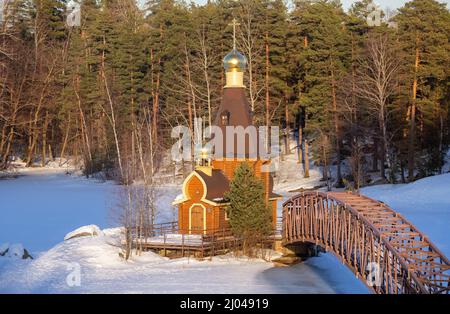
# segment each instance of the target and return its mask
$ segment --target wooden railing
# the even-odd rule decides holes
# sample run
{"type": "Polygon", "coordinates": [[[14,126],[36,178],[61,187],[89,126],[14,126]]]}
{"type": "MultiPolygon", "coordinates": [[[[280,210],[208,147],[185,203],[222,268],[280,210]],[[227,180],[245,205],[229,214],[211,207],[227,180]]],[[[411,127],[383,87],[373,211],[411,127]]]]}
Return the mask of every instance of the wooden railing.
{"type": "MultiPolygon", "coordinates": [[[[133,242],[135,246],[140,246],[144,249],[149,249],[161,251],[162,255],[166,256],[168,255],[182,257],[194,254],[200,257],[213,256],[231,251],[239,250],[242,246],[242,241],[239,237],[234,236],[230,228],[206,229],[208,230],[191,229],[179,229],[177,222],[167,222],[169,223],[153,224],[150,229],[149,237],[135,237],[133,242]]],[[[258,241],[258,245],[262,247],[267,247],[271,246],[276,238],[280,237],[281,229],[279,230],[274,230],[272,234],[258,241]]]]}
{"type": "Polygon", "coordinates": [[[173,222],[168,222],[164,223],[154,224],[149,228],[150,234],[150,236],[156,236],[163,235],[167,233],[173,233],[178,231],[178,222],[176,221],[171,221],[173,222]]]}

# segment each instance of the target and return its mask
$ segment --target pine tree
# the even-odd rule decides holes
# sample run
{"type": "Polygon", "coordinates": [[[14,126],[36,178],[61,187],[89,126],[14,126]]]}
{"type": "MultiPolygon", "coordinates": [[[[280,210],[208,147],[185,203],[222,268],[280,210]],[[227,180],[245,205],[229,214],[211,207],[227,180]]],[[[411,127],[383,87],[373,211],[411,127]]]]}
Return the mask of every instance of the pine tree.
{"type": "Polygon", "coordinates": [[[427,175],[428,171],[432,173],[442,167],[444,160],[444,147],[448,143],[445,137],[445,118],[449,103],[448,98],[449,69],[445,64],[450,64],[450,13],[445,5],[433,0],[413,0],[400,9],[395,19],[398,24],[399,43],[403,52],[401,58],[404,62],[403,67],[402,91],[404,91],[404,99],[407,103],[404,112],[409,125],[407,129],[408,163],[408,176],[410,181],[414,180],[416,170],[422,168],[421,175],[427,175]],[[427,159],[418,162],[416,157],[420,156],[425,149],[427,159]],[[427,160],[435,161],[430,164],[427,160]]]}
{"type": "MultiPolygon", "coordinates": [[[[249,60],[245,81],[256,124],[264,123],[289,128],[292,113],[300,113],[306,124],[299,129],[299,161],[304,160],[301,149],[306,150],[305,138],[312,146],[313,156],[324,165],[324,178],[328,177],[329,165],[337,165],[337,183],[348,174],[340,171],[340,163],[347,158],[355,159],[362,151],[372,150],[372,169],[383,175],[384,159],[389,168],[390,179],[395,179],[397,169],[401,168],[402,180],[408,164],[410,179],[442,172],[450,137],[449,45],[450,21],[448,8],[434,0],[411,1],[398,11],[396,30],[392,24],[369,28],[366,19],[372,0],[356,1],[347,15],[337,0],[297,0],[289,11],[286,2],[279,0],[230,0],[208,1],[204,6],[177,0],[148,0],[148,10],[139,10],[133,0],[81,1],[81,27],[65,28],[65,0],[16,0],[9,3],[0,35],[0,85],[4,87],[0,105],[0,168],[6,167],[11,156],[20,155],[32,165],[38,155],[44,162],[46,157],[74,155],[83,157],[87,173],[103,170],[116,170],[124,160],[124,167],[138,152],[152,155],[169,147],[172,143],[169,130],[173,125],[192,125],[194,118],[203,117],[206,124],[211,124],[225,82],[221,59],[232,47],[230,22],[235,17],[240,25],[237,30],[237,47],[249,60]],[[369,111],[370,102],[355,94],[358,68],[368,55],[364,48],[373,34],[388,35],[393,46],[398,46],[402,64],[394,83],[395,91],[387,102],[387,131],[389,140],[386,154],[382,152],[380,127],[369,111]]],[[[354,164],[357,170],[367,166],[365,156],[354,164]]],[[[151,168],[157,170],[159,163],[151,157],[151,168]]],[[[286,136],[285,152],[289,154],[289,144],[286,136]]]]}
{"type": "Polygon", "coordinates": [[[291,14],[295,24],[291,30],[291,34],[298,34],[304,43],[290,43],[290,47],[296,47],[298,51],[292,61],[303,73],[296,76],[302,78],[297,89],[299,103],[306,107],[306,113],[308,117],[307,132],[322,133],[334,140],[334,152],[337,171],[336,186],[342,186],[341,160],[342,156],[342,134],[338,95],[338,80],[346,74],[350,66],[351,60],[351,41],[349,35],[345,30],[345,15],[340,4],[333,1],[321,1],[317,2],[301,1],[291,14]]]}
{"type": "Polygon", "coordinates": [[[271,216],[270,211],[264,200],[264,194],[263,185],[260,179],[256,178],[252,167],[247,163],[242,163],[235,171],[233,179],[230,185],[230,191],[226,193],[226,197],[229,201],[229,205],[227,211],[232,232],[237,236],[243,238],[244,244],[244,249],[250,249],[261,237],[269,234],[271,230],[271,216]]]}
{"type": "Polygon", "coordinates": [[[364,54],[364,45],[368,27],[364,13],[359,10],[366,8],[372,0],[362,0],[364,1],[354,3],[349,13],[346,18],[345,26],[345,30],[350,40],[350,47],[351,53],[349,67],[347,75],[339,78],[338,90],[339,96],[343,105],[343,119],[346,123],[343,133],[343,143],[348,143],[343,148],[350,151],[350,165],[355,189],[358,190],[362,180],[362,174],[363,162],[362,149],[367,138],[374,137],[371,133],[366,130],[365,125],[372,123],[367,117],[363,100],[359,98],[357,93],[358,79],[357,74],[360,67],[360,61],[364,54]]]}
{"type": "MultiPolygon", "coordinates": [[[[149,27],[147,46],[149,53],[150,67],[147,79],[147,83],[150,87],[150,97],[149,102],[152,108],[152,127],[155,140],[158,145],[163,145],[163,141],[159,139],[161,130],[169,129],[172,124],[177,122],[170,113],[164,120],[162,117],[164,112],[170,112],[174,109],[180,106],[180,101],[177,89],[174,85],[174,76],[180,75],[180,66],[185,59],[184,46],[186,35],[191,31],[189,11],[184,3],[172,0],[151,0],[147,2],[147,13],[146,22],[149,27]]],[[[171,132],[165,132],[166,135],[171,132]]]]}

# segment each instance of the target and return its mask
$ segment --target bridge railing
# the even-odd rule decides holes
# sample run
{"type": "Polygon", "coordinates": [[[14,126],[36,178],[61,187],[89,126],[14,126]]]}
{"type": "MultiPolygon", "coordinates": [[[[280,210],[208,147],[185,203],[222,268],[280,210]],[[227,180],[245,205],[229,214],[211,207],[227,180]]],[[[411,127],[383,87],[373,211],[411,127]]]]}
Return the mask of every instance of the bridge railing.
{"type": "MultiPolygon", "coordinates": [[[[356,195],[350,194],[355,203],[363,207],[354,208],[344,201],[325,193],[317,192],[304,192],[283,203],[283,215],[282,219],[284,244],[289,244],[297,242],[308,242],[317,244],[332,252],[339,258],[361,279],[376,293],[448,293],[448,274],[442,271],[435,274],[434,280],[429,280],[424,274],[417,270],[417,265],[404,257],[404,252],[393,246],[389,237],[384,232],[388,231],[395,236],[402,236],[401,229],[392,232],[389,228],[396,226],[387,226],[382,228],[385,206],[372,200],[360,197],[354,200],[356,195]],[[369,220],[359,208],[365,208],[364,203],[368,206],[381,205],[383,211],[377,212],[378,208],[373,208],[371,214],[380,214],[380,220],[369,220]],[[373,221],[380,222],[376,226],[373,221]]],[[[443,266],[448,265],[445,256],[438,255],[443,266]]],[[[389,209],[396,219],[402,224],[406,223],[403,218],[395,217],[395,212],[389,209]]],[[[416,232],[416,228],[412,227],[402,235],[416,232]]],[[[430,254],[438,254],[436,249],[431,245],[430,254]]],[[[405,245],[405,250],[410,249],[410,245],[405,245]]],[[[421,233],[419,237],[424,237],[421,233]]]]}

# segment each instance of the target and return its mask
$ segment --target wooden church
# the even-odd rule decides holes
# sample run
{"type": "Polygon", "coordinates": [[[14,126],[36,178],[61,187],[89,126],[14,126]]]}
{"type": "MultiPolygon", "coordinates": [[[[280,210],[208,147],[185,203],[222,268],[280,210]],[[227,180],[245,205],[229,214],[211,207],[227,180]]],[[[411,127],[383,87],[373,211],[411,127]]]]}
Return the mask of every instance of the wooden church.
{"type": "Polygon", "coordinates": [[[271,173],[262,171],[262,166],[269,166],[271,160],[260,158],[259,154],[249,154],[250,151],[257,151],[256,143],[248,143],[251,141],[245,141],[245,154],[237,155],[235,147],[229,149],[226,145],[227,141],[225,127],[230,126],[241,126],[245,128],[252,125],[252,113],[246,96],[243,80],[247,62],[245,56],[238,52],[234,44],[233,50],[225,56],[223,61],[226,74],[226,85],[223,89],[223,93],[221,103],[214,121],[214,125],[222,129],[224,150],[221,157],[211,158],[206,151],[202,149],[202,155],[195,169],[184,180],[182,190],[182,198],[178,197],[173,204],[178,206],[178,225],[180,233],[193,234],[205,234],[228,227],[228,218],[226,213],[227,201],[223,195],[229,190],[230,182],[233,178],[234,171],[241,163],[246,162],[253,166],[255,175],[261,179],[264,186],[265,200],[272,210],[273,226],[276,227],[277,211],[277,200],[282,197],[273,192],[273,179],[271,173]]]}

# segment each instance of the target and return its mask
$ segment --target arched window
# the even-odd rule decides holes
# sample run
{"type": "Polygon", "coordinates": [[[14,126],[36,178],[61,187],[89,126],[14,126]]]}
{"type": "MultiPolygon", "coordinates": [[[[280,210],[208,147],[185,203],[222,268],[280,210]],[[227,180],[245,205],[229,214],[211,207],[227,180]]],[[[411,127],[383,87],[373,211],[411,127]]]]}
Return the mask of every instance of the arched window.
{"type": "Polygon", "coordinates": [[[230,112],[226,110],[221,113],[221,125],[225,126],[229,125],[230,113],[230,112]]]}

